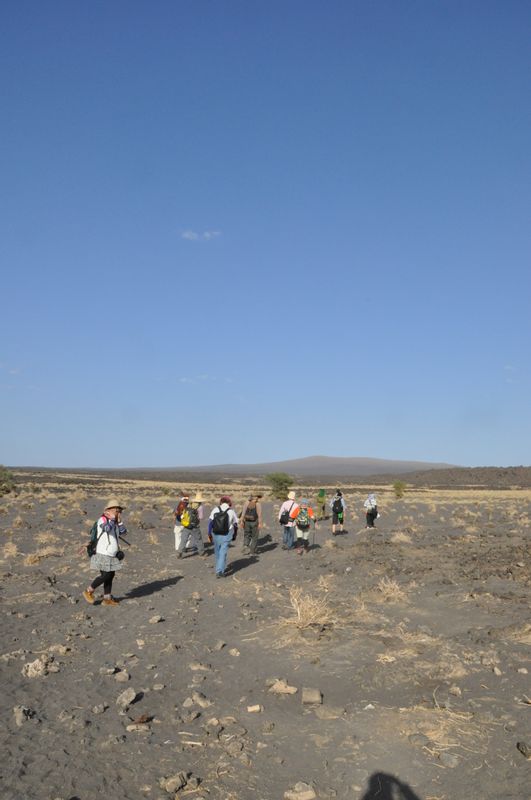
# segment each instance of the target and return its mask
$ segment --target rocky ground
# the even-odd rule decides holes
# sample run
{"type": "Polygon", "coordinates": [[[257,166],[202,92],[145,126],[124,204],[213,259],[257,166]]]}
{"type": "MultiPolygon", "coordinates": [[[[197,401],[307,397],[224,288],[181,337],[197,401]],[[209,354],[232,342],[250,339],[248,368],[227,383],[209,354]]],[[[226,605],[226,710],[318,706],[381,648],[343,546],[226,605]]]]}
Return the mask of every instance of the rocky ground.
{"type": "MultiPolygon", "coordinates": [[[[474,491],[410,490],[400,501],[382,487],[377,531],[366,531],[359,509],[365,494],[347,486],[348,533],[332,538],[329,521],[320,523],[311,552],[303,556],[280,549],[275,502],[268,503],[259,557],[243,556],[239,538],[229,552],[230,576],[215,581],[212,556],[174,558],[171,512],[174,492],[149,482],[120,481],[99,488],[63,482],[56,476],[35,486],[26,474],[16,493],[0,499],[2,644],[2,796],[8,800],[90,800],[99,795],[114,800],[189,798],[216,800],[342,798],[352,800],[455,800],[462,797],[525,800],[531,784],[529,557],[530,490],[474,491]],[[114,585],[119,607],[88,606],[80,594],[91,577],[87,558],[78,551],[108,494],[123,496],[132,546],[114,585]]],[[[211,505],[224,487],[205,484],[202,489],[211,505]]],[[[231,487],[238,508],[245,490],[231,487]]]]}

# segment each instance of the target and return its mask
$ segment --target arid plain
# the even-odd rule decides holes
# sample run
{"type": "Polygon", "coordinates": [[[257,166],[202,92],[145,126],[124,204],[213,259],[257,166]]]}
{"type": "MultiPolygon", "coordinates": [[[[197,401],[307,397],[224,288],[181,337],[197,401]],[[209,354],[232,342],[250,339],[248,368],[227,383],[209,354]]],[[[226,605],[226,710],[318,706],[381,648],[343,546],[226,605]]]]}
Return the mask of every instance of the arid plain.
{"type": "MultiPolygon", "coordinates": [[[[530,586],[529,548],[531,489],[410,488],[397,500],[389,483],[376,486],[381,514],[375,531],[366,531],[362,506],[368,487],[342,484],[348,509],[345,534],[332,537],[330,520],[320,522],[310,552],[301,557],[281,549],[278,504],[264,493],[265,520],[258,557],[242,555],[240,535],[229,552],[230,575],[215,581],[212,556],[175,559],[172,510],[181,490],[203,492],[207,511],[226,490],[239,511],[250,486],[235,482],[191,484],[88,475],[20,472],[15,492],[0,498],[1,580],[2,797],[8,800],[55,800],[203,798],[207,800],[304,800],[319,799],[377,800],[526,800],[531,783],[530,586]],[[131,545],[114,587],[119,607],[88,606],[81,594],[91,575],[84,547],[90,527],[110,494],[122,498],[131,545]]],[[[294,486],[298,495],[315,496],[315,487],[294,486]]]]}

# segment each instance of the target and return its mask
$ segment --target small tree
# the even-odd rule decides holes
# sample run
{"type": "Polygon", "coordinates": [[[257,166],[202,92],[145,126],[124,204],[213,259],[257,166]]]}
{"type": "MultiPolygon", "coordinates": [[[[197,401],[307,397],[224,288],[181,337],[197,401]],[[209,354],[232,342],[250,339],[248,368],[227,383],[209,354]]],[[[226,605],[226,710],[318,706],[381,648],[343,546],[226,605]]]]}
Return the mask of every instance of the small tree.
{"type": "Polygon", "coordinates": [[[275,472],[267,475],[266,478],[271,487],[271,491],[273,496],[278,499],[285,499],[288,492],[294,481],[288,473],[280,472],[275,472]]]}
{"type": "Polygon", "coordinates": [[[393,483],[393,487],[394,493],[396,498],[399,499],[403,497],[406,489],[406,482],[398,480],[393,483]]]}
{"type": "Polygon", "coordinates": [[[2,465],[0,465],[0,496],[9,493],[14,490],[15,486],[13,475],[2,465]]]}

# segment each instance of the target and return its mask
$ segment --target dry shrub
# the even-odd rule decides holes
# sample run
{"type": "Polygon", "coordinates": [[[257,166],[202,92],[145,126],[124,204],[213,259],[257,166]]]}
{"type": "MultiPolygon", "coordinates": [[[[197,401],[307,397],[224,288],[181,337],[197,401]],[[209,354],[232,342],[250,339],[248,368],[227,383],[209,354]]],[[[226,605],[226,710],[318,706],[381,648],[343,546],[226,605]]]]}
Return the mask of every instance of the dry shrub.
{"type": "Polygon", "coordinates": [[[49,557],[58,557],[62,556],[64,552],[64,548],[51,547],[46,547],[26,556],[23,563],[27,566],[37,564],[41,561],[49,557]]]}
{"type": "Polygon", "coordinates": [[[407,534],[403,532],[395,532],[391,537],[391,542],[396,543],[401,543],[410,544],[412,541],[411,537],[407,534]]]}
{"type": "Polygon", "coordinates": [[[484,722],[474,722],[474,714],[470,712],[455,712],[448,709],[441,708],[434,697],[436,706],[433,710],[418,706],[398,709],[406,722],[404,733],[408,735],[421,731],[431,742],[424,748],[436,756],[445,751],[452,749],[460,749],[470,753],[482,754],[486,753],[489,737],[489,732],[484,722]]]}
{"type": "Polygon", "coordinates": [[[393,602],[405,602],[407,599],[407,595],[397,582],[384,576],[379,582],[377,586],[377,591],[384,602],[392,603],[393,602]]]}
{"type": "Polygon", "coordinates": [[[158,545],[159,543],[159,539],[156,533],[152,532],[151,531],[148,535],[148,540],[149,544],[154,545],[158,545]]]}
{"type": "Polygon", "coordinates": [[[50,544],[58,541],[60,537],[52,533],[48,532],[44,532],[35,535],[34,540],[39,544],[50,544]]]}
{"type": "Polygon", "coordinates": [[[10,541],[5,544],[3,548],[3,559],[13,558],[17,555],[18,551],[17,545],[10,541]]]}
{"type": "Polygon", "coordinates": [[[18,515],[13,520],[12,524],[14,528],[19,529],[25,527],[27,527],[27,523],[22,516],[18,515]]]}
{"type": "Polygon", "coordinates": [[[317,595],[306,593],[303,587],[294,586],[290,590],[289,594],[291,606],[296,616],[282,620],[287,624],[294,625],[301,630],[313,625],[323,626],[326,625],[332,625],[336,623],[336,619],[332,611],[329,606],[327,598],[322,595],[317,595]]]}

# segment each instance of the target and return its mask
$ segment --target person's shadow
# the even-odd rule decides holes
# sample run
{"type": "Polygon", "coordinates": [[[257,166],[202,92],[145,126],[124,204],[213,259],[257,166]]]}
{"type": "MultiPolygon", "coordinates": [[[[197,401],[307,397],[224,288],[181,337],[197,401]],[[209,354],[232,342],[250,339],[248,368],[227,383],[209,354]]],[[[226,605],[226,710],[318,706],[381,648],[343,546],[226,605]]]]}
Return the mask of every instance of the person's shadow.
{"type": "Polygon", "coordinates": [[[258,562],[258,559],[253,555],[249,555],[249,556],[242,558],[237,559],[227,564],[226,570],[226,574],[229,576],[249,566],[258,562]]]}
{"type": "Polygon", "coordinates": [[[180,580],[182,576],[174,576],[164,580],[153,581],[149,583],[143,584],[132,589],[124,595],[124,599],[131,599],[148,596],[175,584],[180,580]]]}
{"type": "Polygon", "coordinates": [[[359,800],[421,800],[421,798],[413,791],[409,785],[402,782],[394,776],[386,773],[377,772],[370,776],[368,789],[359,800]]]}

